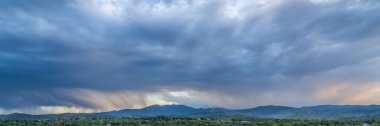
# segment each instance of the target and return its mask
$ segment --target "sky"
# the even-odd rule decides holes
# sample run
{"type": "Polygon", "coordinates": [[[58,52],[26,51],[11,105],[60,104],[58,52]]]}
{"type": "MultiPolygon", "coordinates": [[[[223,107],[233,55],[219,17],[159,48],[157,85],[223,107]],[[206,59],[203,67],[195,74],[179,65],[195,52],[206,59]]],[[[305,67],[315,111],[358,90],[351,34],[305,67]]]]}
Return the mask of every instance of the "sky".
{"type": "Polygon", "coordinates": [[[193,0],[38,0],[0,0],[0,114],[19,112],[35,114],[74,112],[95,112],[144,107],[156,104],[182,104],[195,107],[249,108],[264,105],[307,106],[325,104],[380,104],[380,2],[375,0],[193,0]]]}

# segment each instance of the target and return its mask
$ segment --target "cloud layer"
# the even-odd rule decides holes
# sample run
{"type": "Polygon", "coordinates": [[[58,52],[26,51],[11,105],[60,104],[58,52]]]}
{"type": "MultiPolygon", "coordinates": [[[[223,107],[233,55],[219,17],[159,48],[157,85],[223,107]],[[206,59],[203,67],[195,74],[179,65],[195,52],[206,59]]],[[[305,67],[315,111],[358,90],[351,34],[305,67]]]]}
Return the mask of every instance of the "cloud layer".
{"type": "Polygon", "coordinates": [[[137,108],[152,104],[187,104],[200,107],[211,105],[226,107],[245,107],[272,104],[298,106],[320,104],[380,104],[377,93],[380,86],[380,57],[380,22],[380,3],[374,0],[351,1],[339,0],[259,0],[253,1],[249,0],[173,1],[169,0],[137,1],[129,0],[55,1],[37,0],[32,2],[21,0],[6,0],[0,2],[0,86],[0,112],[26,111],[32,113],[80,112],[99,111],[127,108],[137,108]]]}

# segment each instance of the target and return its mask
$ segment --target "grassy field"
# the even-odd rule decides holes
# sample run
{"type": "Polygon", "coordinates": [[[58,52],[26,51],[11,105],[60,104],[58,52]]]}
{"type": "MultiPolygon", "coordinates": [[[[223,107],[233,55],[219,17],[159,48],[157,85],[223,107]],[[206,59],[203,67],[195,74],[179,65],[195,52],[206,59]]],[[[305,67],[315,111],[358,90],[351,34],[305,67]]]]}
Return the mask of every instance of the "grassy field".
{"type": "Polygon", "coordinates": [[[246,118],[207,118],[185,117],[171,117],[158,116],[154,117],[124,117],[120,118],[100,117],[73,117],[61,118],[39,119],[0,119],[0,126],[380,126],[380,120],[374,119],[354,119],[332,120],[305,120],[283,119],[268,119],[246,118]]]}

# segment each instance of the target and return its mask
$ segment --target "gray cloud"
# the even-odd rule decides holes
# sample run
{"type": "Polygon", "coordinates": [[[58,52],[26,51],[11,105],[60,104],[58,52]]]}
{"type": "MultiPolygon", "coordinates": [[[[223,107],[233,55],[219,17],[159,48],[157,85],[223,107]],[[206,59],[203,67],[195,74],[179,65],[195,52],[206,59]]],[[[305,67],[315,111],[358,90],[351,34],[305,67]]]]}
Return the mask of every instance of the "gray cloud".
{"type": "MultiPolygon", "coordinates": [[[[61,92],[60,90],[78,92],[78,89],[94,90],[102,92],[116,92],[122,90],[141,92],[135,97],[144,102],[148,93],[163,91],[161,89],[180,90],[191,90],[197,92],[216,92],[205,97],[211,99],[217,99],[215,94],[237,100],[232,106],[251,106],[264,104],[306,105],[327,103],[311,94],[317,89],[332,86],[336,83],[351,82],[353,86],[360,86],[360,83],[377,83],[379,73],[365,71],[369,66],[378,64],[376,58],[380,55],[379,50],[378,38],[380,22],[379,5],[377,1],[333,1],[323,2],[294,0],[296,1],[46,1],[40,0],[32,1],[0,1],[0,4],[0,77],[0,107],[10,109],[41,106],[74,106],[98,109],[103,106],[61,92]],[[343,71],[359,71],[360,74],[348,74],[343,71]],[[279,94],[289,98],[275,98],[279,94]],[[365,76],[366,80],[356,76],[365,76]],[[302,98],[295,96],[302,95],[302,98]]],[[[229,100],[210,100],[210,104],[221,105],[229,100]]],[[[128,100],[117,104],[130,102],[128,100]]],[[[130,104],[122,107],[134,106],[130,104]]],[[[147,104],[142,101],[140,105],[147,104]]],[[[198,93],[203,96],[208,94],[198,93]]]]}

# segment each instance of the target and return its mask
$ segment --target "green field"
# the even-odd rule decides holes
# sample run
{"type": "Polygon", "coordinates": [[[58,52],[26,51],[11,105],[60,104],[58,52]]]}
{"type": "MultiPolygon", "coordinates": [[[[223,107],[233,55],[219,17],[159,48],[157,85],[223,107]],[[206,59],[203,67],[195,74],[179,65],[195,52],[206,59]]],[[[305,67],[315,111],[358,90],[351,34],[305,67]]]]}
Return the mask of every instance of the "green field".
{"type": "Polygon", "coordinates": [[[353,119],[331,120],[307,120],[285,119],[269,119],[247,118],[211,118],[189,117],[172,117],[157,116],[153,117],[122,117],[118,118],[110,117],[73,117],[61,118],[39,119],[0,119],[0,126],[380,126],[380,120],[374,119],[353,119]]]}

